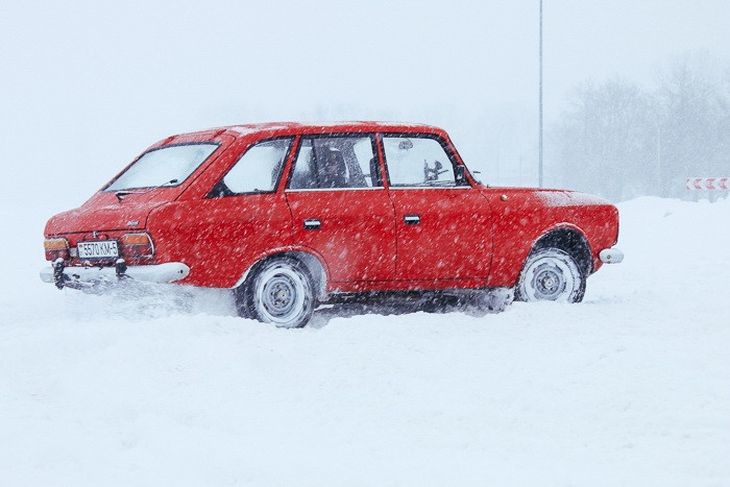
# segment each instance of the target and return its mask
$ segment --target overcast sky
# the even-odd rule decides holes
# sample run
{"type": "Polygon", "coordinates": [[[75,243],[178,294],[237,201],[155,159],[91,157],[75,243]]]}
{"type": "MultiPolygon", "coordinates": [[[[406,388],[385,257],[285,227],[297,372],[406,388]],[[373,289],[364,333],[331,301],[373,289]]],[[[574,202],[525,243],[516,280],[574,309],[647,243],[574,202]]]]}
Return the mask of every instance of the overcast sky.
{"type": "MultiPolygon", "coordinates": [[[[462,2],[427,1],[407,2],[347,2],[326,0],[287,2],[98,2],[3,2],[0,6],[0,40],[2,129],[11,158],[44,174],[60,165],[98,163],[101,175],[76,174],[83,188],[97,187],[139,150],[169,133],[238,122],[279,119],[364,118],[401,119],[444,124],[462,140],[484,131],[474,113],[499,114],[499,121],[513,113],[520,132],[536,131],[538,0],[462,2]]],[[[730,3],[726,0],[612,0],[545,0],[546,117],[558,115],[567,89],[587,78],[599,80],[615,74],[640,81],[651,81],[660,65],[683,53],[704,50],[720,60],[730,60],[730,3]]]]}

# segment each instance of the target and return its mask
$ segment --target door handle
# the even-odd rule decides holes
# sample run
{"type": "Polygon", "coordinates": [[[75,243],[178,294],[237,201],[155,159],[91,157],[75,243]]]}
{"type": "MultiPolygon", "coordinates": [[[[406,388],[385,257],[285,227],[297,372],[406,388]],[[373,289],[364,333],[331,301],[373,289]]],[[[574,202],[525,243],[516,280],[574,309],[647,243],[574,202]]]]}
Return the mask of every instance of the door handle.
{"type": "Polygon", "coordinates": [[[306,230],[319,230],[321,226],[321,223],[319,219],[305,219],[303,223],[305,231],[306,230]]]}
{"type": "Polygon", "coordinates": [[[420,216],[416,214],[408,214],[404,216],[404,223],[407,225],[416,225],[420,224],[420,216]]]}

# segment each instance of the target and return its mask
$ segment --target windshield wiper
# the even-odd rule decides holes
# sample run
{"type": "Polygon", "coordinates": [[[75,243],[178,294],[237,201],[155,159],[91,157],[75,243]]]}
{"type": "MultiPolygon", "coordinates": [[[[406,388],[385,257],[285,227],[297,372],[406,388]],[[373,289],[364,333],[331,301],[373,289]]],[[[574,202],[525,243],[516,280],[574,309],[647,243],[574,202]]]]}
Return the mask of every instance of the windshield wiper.
{"type": "Polygon", "coordinates": [[[126,195],[134,194],[145,194],[155,189],[162,187],[166,187],[174,185],[178,183],[178,179],[173,179],[159,185],[147,188],[135,189],[118,190],[114,193],[120,203],[123,199],[126,195]]]}

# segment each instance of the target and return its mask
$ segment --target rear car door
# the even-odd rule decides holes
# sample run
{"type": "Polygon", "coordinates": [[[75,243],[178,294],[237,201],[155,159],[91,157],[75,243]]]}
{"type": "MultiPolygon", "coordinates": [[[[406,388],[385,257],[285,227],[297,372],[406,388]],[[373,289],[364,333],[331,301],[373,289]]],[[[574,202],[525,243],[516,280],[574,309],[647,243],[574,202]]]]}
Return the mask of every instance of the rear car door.
{"type": "Polygon", "coordinates": [[[223,174],[211,175],[210,185],[204,185],[208,193],[203,197],[178,201],[161,209],[155,217],[159,228],[152,230],[153,238],[158,235],[168,244],[165,251],[168,259],[186,262],[192,268],[187,282],[194,285],[218,287],[231,287],[237,284],[245,271],[253,264],[256,258],[266,254],[269,250],[289,246],[291,239],[291,215],[283,194],[277,191],[284,164],[293,145],[294,137],[285,136],[251,142],[245,139],[235,144],[222,156],[221,165],[227,167],[223,174]]]}
{"type": "Polygon", "coordinates": [[[334,284],[363,281],[380,281],[392,279],[395,271],[395,231],[393,206],[383,185],[377,161],[374,134],[342,134],[307,136],[302,137],[285,193],[293,217],[293,238],[295,243],[312,249],[323,258],[328,268],[330,282],[334,284]]]}
{"type": "Polygon", "coordinates": [[[389,184],[389,194],[394,206],[397,242],[397,259],[396,278],[402,280],[477,279],[487,279],[491,258],[491,227],[487,199],[464,178],[456,179],[459,162],[454,151],[446,141],[437,136],[429,134],[383,134],[382,140],[389,184]]]}

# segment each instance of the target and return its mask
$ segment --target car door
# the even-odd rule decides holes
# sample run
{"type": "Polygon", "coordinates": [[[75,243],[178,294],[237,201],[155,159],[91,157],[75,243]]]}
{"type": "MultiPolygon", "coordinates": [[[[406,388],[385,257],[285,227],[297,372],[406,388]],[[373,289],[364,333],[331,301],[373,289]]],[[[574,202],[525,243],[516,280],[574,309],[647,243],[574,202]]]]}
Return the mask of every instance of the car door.
{"type": "Polygon", "coordinates": [[[383,184],[376,155],[374,135],[369,134],[303,136],[290,175],[285,195],[292,214],[294,242],[312,249],[323,258],[328,269],[330,282],[334,284],[363,281],[383,281],[392,279],[395,271],[395,231],[393,206],[383,184]]]}
{"type": "Polygon", "coordinates": [[[455,152],[446,141],[435,135],[399,134],[383,134],[382,141],[389,183],[389,194],[394,206],[396,226],[397,255],[396,276],[400,280],[487,279],[491,257],[491,226],[487,199],[464,179],[456,180],[458,161],[455,152]]]}
{"type": "Polygon", "coordinates": [[[227,168],[224,173],[211,174],[203,197],[179,200],[160,209],[154,219],[160,227],[152,230],[152,235],[167,243],[165,251],[169,258],[187,263],[192,268],[187,283],[217,287],[231,287],[237,284],[246,269],[269,250],[289,246],[291,242],[291,215],[283,194],[276,190],[295,137],[285,136],[251,142],[245,139],[233,145],[222,157],[220,166],[227,168]]]}

